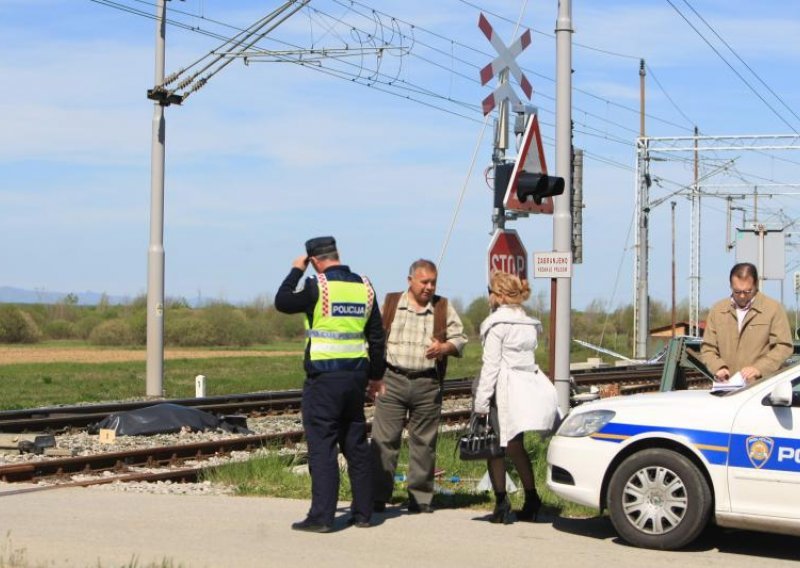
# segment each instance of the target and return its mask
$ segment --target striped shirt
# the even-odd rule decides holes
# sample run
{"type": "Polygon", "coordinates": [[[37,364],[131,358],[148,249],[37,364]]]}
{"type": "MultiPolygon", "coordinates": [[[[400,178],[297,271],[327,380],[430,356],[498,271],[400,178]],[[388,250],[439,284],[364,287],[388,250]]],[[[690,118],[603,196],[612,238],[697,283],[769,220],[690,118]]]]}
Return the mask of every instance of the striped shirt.
{"type": "MultiPolygon", "coordinates": [[[[412,371],[422,371],[434,368],[435,360],[426,358],[425,353],[432,343],[434,320],[434,308],[431,302],[421,310],[417,312],[409,303],[407,290],[400,297],[387,342],[387,362],[391,365],[412,371]]],[[[447,311],[447,324],[446,335],[447,341],[454,345],[460,358],[467,340],[461,320],[449,301],[447,311]]]]}

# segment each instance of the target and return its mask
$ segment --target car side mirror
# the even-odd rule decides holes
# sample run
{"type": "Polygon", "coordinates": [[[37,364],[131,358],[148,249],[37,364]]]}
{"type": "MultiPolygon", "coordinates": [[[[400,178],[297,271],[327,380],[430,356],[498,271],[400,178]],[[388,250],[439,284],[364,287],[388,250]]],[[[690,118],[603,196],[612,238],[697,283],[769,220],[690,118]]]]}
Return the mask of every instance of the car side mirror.
{"type": "Polygon", "coordinates": [[[770,393],[767,398],[767,403],[772,406],[777,406],[788,407],[792,405],[793,391],[791,382],[787,381],[779,382],[770,393]]]}

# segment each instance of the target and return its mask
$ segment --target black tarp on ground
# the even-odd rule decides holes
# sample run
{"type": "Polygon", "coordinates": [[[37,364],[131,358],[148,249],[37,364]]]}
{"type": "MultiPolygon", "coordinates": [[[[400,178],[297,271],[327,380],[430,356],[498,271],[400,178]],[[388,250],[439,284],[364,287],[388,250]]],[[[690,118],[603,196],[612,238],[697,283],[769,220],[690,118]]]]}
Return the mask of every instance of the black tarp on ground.
{"type": "Polygon", "coordinates": [[[91,434],[98,434],[100,429],[107,429],[114,430],[117,436],[134,435],[147,435],[176,433],[184,429],[191,431],[221,430],[229,432],[244,433],[253,433],[246,428],[227,422],[210,413],[192,408],[169,403],[163,403],[141,409],[111,414],[99,422],[90,425],[87,430],[91,434]]]}

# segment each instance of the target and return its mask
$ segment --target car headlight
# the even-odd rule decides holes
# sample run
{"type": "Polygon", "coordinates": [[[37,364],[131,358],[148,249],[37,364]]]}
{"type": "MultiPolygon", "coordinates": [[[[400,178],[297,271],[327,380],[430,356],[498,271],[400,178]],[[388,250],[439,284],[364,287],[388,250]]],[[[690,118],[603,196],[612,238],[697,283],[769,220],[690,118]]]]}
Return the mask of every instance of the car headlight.
{"type": "Polygon", "coordinates": [[[576,413],[568,416],[557,431],[556,435],[568,437],[583,437],[588,436],[600,430],[609,422],[614,418],[615,412],[608,410],[595,410],[593,411],[576,413]]]}

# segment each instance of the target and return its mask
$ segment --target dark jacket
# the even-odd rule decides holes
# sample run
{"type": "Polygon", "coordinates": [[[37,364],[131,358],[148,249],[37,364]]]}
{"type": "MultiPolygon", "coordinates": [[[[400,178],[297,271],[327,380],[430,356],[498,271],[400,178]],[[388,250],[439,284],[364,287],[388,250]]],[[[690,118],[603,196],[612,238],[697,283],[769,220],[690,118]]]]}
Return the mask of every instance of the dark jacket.
{"type": "MultiPolygon", "coordinates": [[[[300,313],[305,313],[308,321],[309,327],[313,329],[313,319],[314,311],[319,295],[318,281],[315,277],[306,278],[302,289],[296,290],[299,282],[303,275],[302,271],[293,267],[280,286],[275,298],[275,306],[278,311],[289,314],[300,313]]],[[[370,379],[382,379],[385,369],[385,336],[382,324],[381,316],[377,300],[373,300],[373,306],[364,332],[368,347],[368,353],[369,361],[356,370],[366,372],[370,379]]],[[[349,267],[344,265],[338,265],[327,268],[324,272],[329,281],[362,282],[361,276],[350,271],[349,267]]],[[[312,375],[316,373],[309,364],[309,349],[306,345],[304,366],[307,374],[312,375]]]]}

